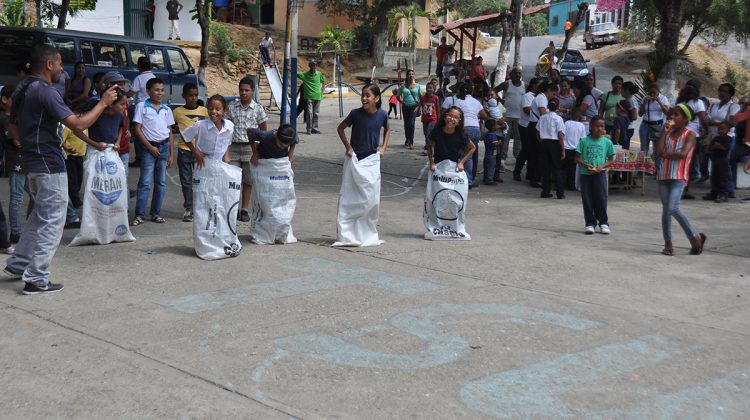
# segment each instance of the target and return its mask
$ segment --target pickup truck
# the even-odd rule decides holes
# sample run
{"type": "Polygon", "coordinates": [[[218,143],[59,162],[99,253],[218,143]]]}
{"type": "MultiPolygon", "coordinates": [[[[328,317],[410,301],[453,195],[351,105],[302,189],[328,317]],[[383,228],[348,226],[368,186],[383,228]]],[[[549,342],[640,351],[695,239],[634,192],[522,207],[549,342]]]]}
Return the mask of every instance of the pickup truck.
{"type": "Polygon", "coordinates": [[[621,30],[616,25],[614,22],[604,22],[606,23],[595,24],[590,26],[583,36],[586,49],[594,48],[600,45],[610,44],[614,44],[618,42],[618,36],[621,30]]]}

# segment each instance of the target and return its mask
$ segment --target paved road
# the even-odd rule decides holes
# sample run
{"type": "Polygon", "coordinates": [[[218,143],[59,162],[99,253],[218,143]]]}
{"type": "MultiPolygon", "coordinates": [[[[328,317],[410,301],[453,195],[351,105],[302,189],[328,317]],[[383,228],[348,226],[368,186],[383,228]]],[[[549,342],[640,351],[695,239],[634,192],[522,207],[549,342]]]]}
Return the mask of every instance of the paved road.
{"type": "MultiPolygon", "coordinates": [[[[176,171],[171,169],[163,226],[148,222],[134,229],[136,243],[59,249],[52,266],[53,279],[65,283],[65,290],[53,296],[19,296],[20,282],[0,282],[0,406],[3,418],[475,418],[750,418],[750,291],[748,205],[735,201],[721,205],[699,201],[682,203],[694,226],[709,235],[705,255],[688,256],[687,242],[675,222],[676,257],[661,256],[660,209],[651,177],[644,194],[611,190],[609,208],[613,235],[584,236],[580,200],[575,192],[565,200],[540,200],[538,190],[511,181],[470,191],[466,215],[472,242],[425,242],[421,217],[426,177],[424,156],[403,148],[402,123],[393,119],[393,146],[384,159],[380,232],[386,244],[370,249],[332,249],[343,150],[333,131],[340,120],[333,100],[327,98],[322,105],[322,135],[304,136],[295,165],[298,204],[293,226],[301,243],[284,246],[250,245],[247,224],[239,226],[245,248],[237,259],[205,262],[193,255],[191,225],[178,220],[182,211],[176,171]]],[[[346,99],[347,110],[359,105],[355,99],[346,99]]],[[[68,230],[62,242],[66,245],[76,232],[68,230]]],[[[2,182],[0,196],[8,197],[7,183],[2,182]]]]}

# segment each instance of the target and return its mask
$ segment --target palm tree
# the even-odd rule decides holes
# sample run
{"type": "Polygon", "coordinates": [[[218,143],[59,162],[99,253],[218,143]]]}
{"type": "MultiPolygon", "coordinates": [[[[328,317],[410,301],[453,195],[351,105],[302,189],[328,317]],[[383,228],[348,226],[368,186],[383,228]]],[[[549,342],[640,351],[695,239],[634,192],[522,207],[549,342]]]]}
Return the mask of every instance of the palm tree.
{"type": "Polygon", "coordinates": [[[318,42],[317,51],[320,56],[327,45],[334,49],[335,54],[347,58],[349,45],[355,38],[355,33],[350,30],[343,30],[326,24],[318,36],[318,42]]]}
{"type": "Polygon", "coordinates": [[[401,6],[390,9],[387,14],[388,18],[388,36],[393,40],[398,40],[402,39],[399,34],[402,27],[402,22],[406,27],[406,39],[410,52],[410,67],[413,68],[416,60],[416,50],[417,36],[420,34],[416,27],[416,21],[417,17],[424,17],[428,19],[432,19],[432,14],[424,10],[415,3],[405,6],[401,6]]]}

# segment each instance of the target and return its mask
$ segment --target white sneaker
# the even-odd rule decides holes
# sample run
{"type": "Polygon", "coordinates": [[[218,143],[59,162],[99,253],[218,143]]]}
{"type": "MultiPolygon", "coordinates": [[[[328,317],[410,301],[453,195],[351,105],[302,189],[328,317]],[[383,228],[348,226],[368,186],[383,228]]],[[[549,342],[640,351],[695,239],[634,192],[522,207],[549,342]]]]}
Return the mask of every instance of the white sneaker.
{"type": "Polygon", "coordinates": [[[609,227],[607,224],[603,224],[601,225],[600,226],[600,233],[603,234],[610,234],[610,232],[611,232],[609,227]]]}
{"type": "Polygon", "coordinates": [[[595,229],[594,226],[586,226],[585,229],[584,233],[587,235],[590,235],[595,233],[595,229]]]}

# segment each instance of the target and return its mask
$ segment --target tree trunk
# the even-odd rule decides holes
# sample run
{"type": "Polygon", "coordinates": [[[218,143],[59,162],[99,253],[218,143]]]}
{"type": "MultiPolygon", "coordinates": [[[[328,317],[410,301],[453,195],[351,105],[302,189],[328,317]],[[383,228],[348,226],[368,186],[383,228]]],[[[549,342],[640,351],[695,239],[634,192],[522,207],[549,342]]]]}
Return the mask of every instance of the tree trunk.
{"type": "Polygon", "coordinates": [[[588,3],[584,2],[578,5],[578,11],[570,29],[565,31],[565,38],[561,49],[558,64],[559,62],[561,66],[564,60],[568,50],[570,40],[571,40],[581,22],[586,18],[586,14],[588,10],[588,3]]]}
{"type": "Polygon", "coordinates": [[[410,69],[414,69],[416,65],[416,51],[417,37],[416,20],[416,16],[412,16],[411,21],[411,27],[409,28],[410,32],[410,39],[411,43],[410,48],[410,54],[411,62],[410,69]]]}
{"type": "Polygon", "coordinates": [[[204,4],[203,0],[196,0],[196,7],[198,19],[198,23],[201,29],[201,42],[199,66],[197,77],[205,84],[205,78],[208,64],[210,36],[209,25],[209,15],[211,3],[207,1],[204,4]]]}
{"type": "Polygon", "coordinates": [[[507,73],[507,68],[509,60],[511,40],[512,42],[514,34],[514,28],[512,27],[513,21],[513,15],[509,12],[503,19],[501,22],[502,34],[501,44],[498,53],[497,64],[495,68],[495,83],[501,83],[505,81],[507,73]]]}
{"type": "Polygon", "coordinates": [[[689,47],[694,39],[705,29],[701,23],[694,24],[684,46],[682,47],[678,53],[678,55],[682,55],[686,54],[689,47]]]}
{"type": "Polygon", "coordinates": [[[388,23],[387,16],[384,14],[377,14],[373,30],[373,52],[374,64],[379,67],[383,67],[384,63],[385,50],[387,42],[387,35],[388,23]]]}
{"type": "Polygon", "coordinates": [[[679,59],[677,55],[683,8],[683,0],[663,0],[658,3],[657,9],[659,14],[660,26],[660,33],[655,45],[657,53],[663,57],[668,58],[667,63],[660,69],[658,77],[658,84],[662,93],[674,99],[677,95],[676,82],[676,70],[679,59]]]}
{"type": "Polygon", "coordinates": [[[67,18],[70,6],[70,0],[61,0],[60,14],[58,18],[57,28],[60,29],[65,29],[66,23],[67,18]]]}
{"type": "Polygon", "coordinates": [[[514,69],[522,69],[521,60],[521,43],[523,35],[523,8],[526,1],[522,0],[513,0],[511,5],[514,22],[513,26],[515,33],[515,46],[513,66],[514,69]]]}

